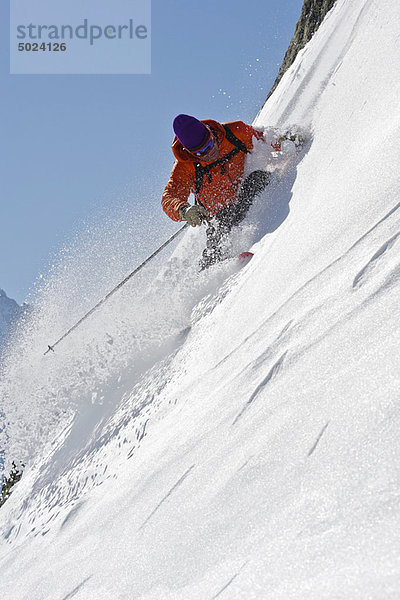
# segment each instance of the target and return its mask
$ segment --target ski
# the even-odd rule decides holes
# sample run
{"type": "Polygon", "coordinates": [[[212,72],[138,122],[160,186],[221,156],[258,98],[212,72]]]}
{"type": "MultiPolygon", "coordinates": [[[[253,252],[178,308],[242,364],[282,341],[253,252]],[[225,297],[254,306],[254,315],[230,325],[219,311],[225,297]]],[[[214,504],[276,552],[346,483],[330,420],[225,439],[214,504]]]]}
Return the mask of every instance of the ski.
{"type": "Polygon", "coordinates": [[[254,255],[252,252],[244,252],[240,254],[239,254],[237,258],[238,258],[239,264],[242,266],[246,265],[252,259],[254,255]]]}

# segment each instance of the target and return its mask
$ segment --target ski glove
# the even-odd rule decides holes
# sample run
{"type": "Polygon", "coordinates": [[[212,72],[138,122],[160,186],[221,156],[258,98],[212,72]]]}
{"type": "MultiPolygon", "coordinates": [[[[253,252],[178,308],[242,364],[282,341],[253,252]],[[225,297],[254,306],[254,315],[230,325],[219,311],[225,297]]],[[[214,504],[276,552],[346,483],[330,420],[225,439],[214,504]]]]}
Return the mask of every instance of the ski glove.
{"type": "Polygon", "coordinates": [[[203,220],[208,220],[210,216],[208,211],[205,207],[197,205],[192,206],[188,204],[185,204],[179,208],[179,215],[182,220],[186,220],[192,227],[198,226],[202,224],[203,220]]]}

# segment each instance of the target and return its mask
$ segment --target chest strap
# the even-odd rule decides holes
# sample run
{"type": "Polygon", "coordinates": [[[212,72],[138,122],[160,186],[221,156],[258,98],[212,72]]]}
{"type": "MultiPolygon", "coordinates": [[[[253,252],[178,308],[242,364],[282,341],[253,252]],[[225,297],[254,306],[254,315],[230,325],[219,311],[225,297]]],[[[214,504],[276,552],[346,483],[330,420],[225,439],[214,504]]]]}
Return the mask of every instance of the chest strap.
{"type": "Polygon", "coordinates": [[[195,201],[197,204],[201,204],[200,200],[197,198],[203,184],[204,175],[208,175],[208,183],[212,183],[212,176],[211,171],[214,167],[221,166],[221,176],[224,176],[226,171],[226,164],[239,152],[249,153],[249,151],[244,143],[234,135],[227,125],[223,125],[227,139],[234,147],[230,152],[217,160],[203,167],[200,162],[194,163],[195,169],[195,201]]]}

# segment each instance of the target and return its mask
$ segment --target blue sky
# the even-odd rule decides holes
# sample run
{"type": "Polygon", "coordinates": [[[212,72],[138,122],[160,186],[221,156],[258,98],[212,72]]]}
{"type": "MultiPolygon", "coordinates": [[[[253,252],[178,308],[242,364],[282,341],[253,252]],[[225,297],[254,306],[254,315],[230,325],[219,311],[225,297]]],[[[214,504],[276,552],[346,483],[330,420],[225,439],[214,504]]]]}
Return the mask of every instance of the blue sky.
{"type": "Polygon", "coordinates": [[[253,120],[271,87],[301,12],[303,0],[251,0],[245,3],[238,0],[205,0],[198,2],[187,0],[152,0],[152,75],[9,75],[9,8],[5,2],[0,5],[1,48],[0,59],[1,112],[0,287],[19,302],[23,301],[40,273],[45,272],[57,250],[70,240],[82,224],[98,212],[103,212],[122,196],[134,211],[154,214],[154,218],[167,219],[161,211],[160,198],[173,162],[170,145],[173,136],[171,122],[176,114],[183,112],[197,116],[225,121],[239,118],[249,123],[253,120]]]}

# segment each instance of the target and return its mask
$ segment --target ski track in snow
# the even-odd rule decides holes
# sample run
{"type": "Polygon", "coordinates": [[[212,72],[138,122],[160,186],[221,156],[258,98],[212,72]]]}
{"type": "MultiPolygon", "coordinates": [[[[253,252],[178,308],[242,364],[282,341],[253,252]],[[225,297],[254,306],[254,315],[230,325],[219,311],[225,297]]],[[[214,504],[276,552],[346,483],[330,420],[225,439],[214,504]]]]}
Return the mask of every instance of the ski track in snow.
{"type": "MultiPolygon", "coordinates": [[[[50,359],[37,356],[37,349],[63,332],[100,293],[92,277],[99,268],[106,286],[117,266],[114,261],[100,269],[103,236],[64,257],[40,298],[39,307],[3,370],[2,388],[8,423],[4,445],[10,453],[26,452],[30,461],[22,479],[0,513],[0,587],[4,600],[109,600],[264,599],[266,593],[275,600],[397,599],[399,583],[397,533],[400,519],[398,330],[400,269],[399,150],[398,84],[400,7],[394,0],[339,0],[311,41],[302,51],[256,119],[259,126],[298,127],[309,136],[301,154],[281,172],[278,167],[269,187],[253,206],[243,228],[233,235],[233,250],[254,250],[254,259],[240,272],[229,262],[201,276],[192,273],[204,241],[193,230],[186,233],[162,268],[159,264],[140,276],[136,286],[123,291],[50,359]],[[83,281],[87,281],[87,295],[77,306],[73,300],[83,281]],[[73,275],[76,264],[83,264],[76,280],[73,275]]],[[[247,168],[265,168],[266,156],[256,150],[247,168]]]]}
{"type": "Polygon", "coordinates": [[[187,469],[183,475],[180,478],[171,488],[150,514],[148,517],[140,527],[139,531],[144,527],[156,512],[161,506],[171,495],[184,481],[186,478],[195,467],[195,465],[193,465],[187,469]]]}
{"type": "Polygon", "coordinates": [[[232,576],[230,580],[213,596],[211,600],[214,600],[222,595],[239,575],[240,575],[240,573],[246,565],[248,563],[244,563],[240,570],[232,576]]]}
{"type": "Polygon", "coordinates": [[[68,600],[76,596],[78,593],[85,585],[91,578],[91,576],[88,577],[84,579],[84,580],[62,599],[63,600],[68,600]]]}
{"type": "Polygon", "coordinates": [[[356,288],[362,285],[373,276],[373,269],[377,266],[377,262],[383,259],[385,254],[395,243],[400,234],[400,233],[397,233],[384,243],[378,250],[371,258],[365,266],[355,277],[353,283],[353,288],[356,288]]]}
{"type": "Polygon", "coordinates": [[[271,368],[266,376],[256,388],[243,408],[240,412],[235,418],[232,425],[235,425],[245,411],[254,401],[258,396],[264,389],[267,384],[278,374],[282,367],[287,353],[285,352],[271,368]]]}
{"type": "Polygon", "coordinates": [[[315,451],[319,443],[327,428],[329,424],[329,420],[324,426],[318,436],[316,440],[311,448],[308,453],[307,456],[311,456],[315,451]]]}

